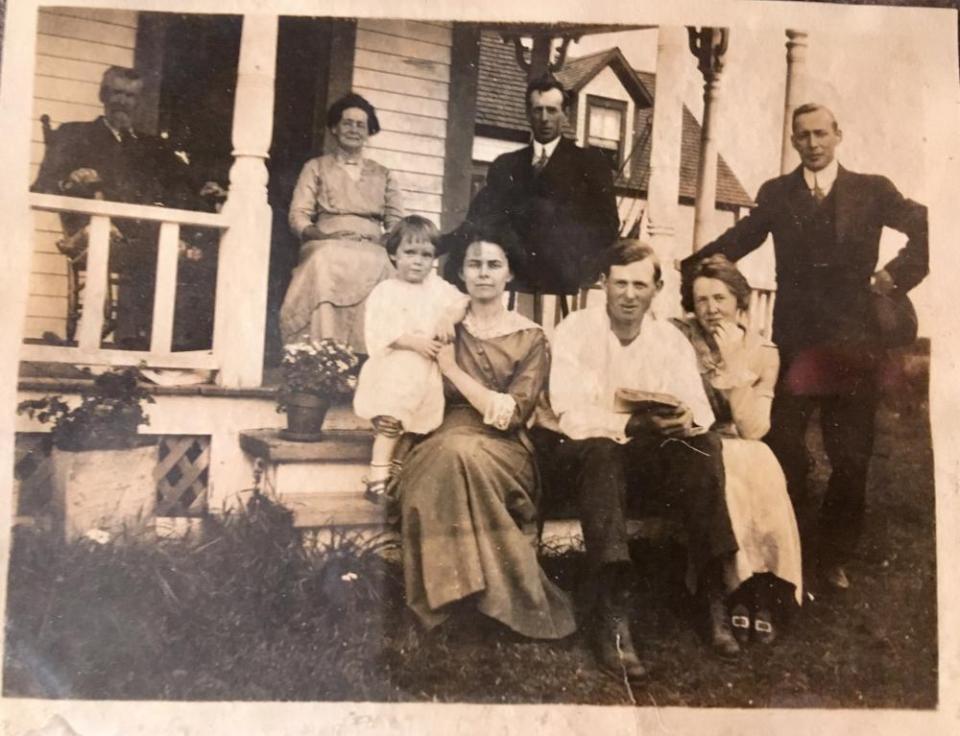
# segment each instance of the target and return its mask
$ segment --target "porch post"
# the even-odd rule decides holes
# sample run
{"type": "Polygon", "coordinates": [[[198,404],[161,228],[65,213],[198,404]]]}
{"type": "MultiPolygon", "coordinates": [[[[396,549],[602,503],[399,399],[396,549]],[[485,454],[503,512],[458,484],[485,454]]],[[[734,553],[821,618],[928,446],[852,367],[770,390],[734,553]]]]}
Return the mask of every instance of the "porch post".
{"type": "Polygon", "coordinates": [[[704,78],[704,105],[701,131],[700,156],[698,165],[693,244],[693,249],[697,250],[707,243],[713,235],[713,215],[716,205],[716,196],[718,161],[717,141],[715,135],[715,120],[719,101],[721,76],[729,37],[729,28],[706,28],[689,30],[691,50],[698,59],[698,67],[704,78]]]}
{"type": "Polygon", "coordinates": [[[682,95],[687,35],[683,27],[675,26],[661,26],[658,31],[658,41],[656,75],[656,91],[651,139],[651,159],[648,189],[648,231],[650,243],[659,256],[663,267],[664,288],[658,298],[658,310],[667,315],[679,314],[679,273],[675,265],[676,260],[686,254],[679,252],[675,238],[679,209],[679,194],[681,139],[683,119],[683,106],[682,95]]]}
{"type": "Polygon", "coordinates": [[[787,28],[786,56],[787,66],[781,160],[781,174],[787,173],[795,167],[799,159],[791,144],[792,129],[792,113],[796,107],[808,101],[804,97],[807,93],[806,55],[808,33],[787,28]]]}
{"type": "MultiPolygon", "coordinates": [[[[18,356],[21,352],[34,243],[34,219],[29,205],[31,116],[33,103],[36,40],[37,34],[37,6],[31,3],[7,3],[0,87],[0,125],[7,143],[0,152],[6,184],[0,195],[0,209],[8,213],[4,221],[5,267],[0,270],[0,304],[4,311],[5,329],[0,330],[0,348],[4,357],[0,364],[0,453],[0,503],[9,507],[11,520],[16,516],[18,501],[14,479],[15,409],[17,398],[18,356]]],[[[0,532],[0,548],[7,549],[10,527],[6,524],[0,532]]],[[[7,516],[0,511],[0,519],[7,516]]]]}
{"type": "Polygon", "coordinates": [[[271,210],[267,202],[268,171],[265,165],[272,135],[278,15],[248,14],[244,16],[239,58],[232,133],[234,162],[230,171],[230,190],[222,212],[229,224],[221,240],[217,284],[214,347],[219,366],[218,384],[236,388],[259,386],[261,382],[265,332],[271,229],[271,210]]]}

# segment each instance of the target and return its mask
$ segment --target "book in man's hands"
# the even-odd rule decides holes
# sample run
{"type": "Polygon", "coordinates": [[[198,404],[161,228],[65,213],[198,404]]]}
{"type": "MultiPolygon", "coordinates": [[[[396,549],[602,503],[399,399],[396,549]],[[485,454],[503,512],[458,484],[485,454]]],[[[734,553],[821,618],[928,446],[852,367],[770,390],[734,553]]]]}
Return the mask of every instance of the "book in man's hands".
{"type": "MultiPolygon", "coordinates": [[[[614,404],[614,411],[625,413],[647,412],[653,414],[668,416],[677,413],[682,406],[682,402],[674,396],[669,394],[624,388],[620,388],[615,391],[614,404]]],[[[693,437],[707,432],[708,428],[694,425],[685,431],[680,437],[693,437]]]]}
{"type": "Polygon", "coordinates": [[[618,388],[615,393],[614,402],[615,402],[614,411],[628,413],[645,412],[657,414],[669,414],[674,413],[681,407],[682,402],[674,396],[670,394],[624,388],[618,388]]]}

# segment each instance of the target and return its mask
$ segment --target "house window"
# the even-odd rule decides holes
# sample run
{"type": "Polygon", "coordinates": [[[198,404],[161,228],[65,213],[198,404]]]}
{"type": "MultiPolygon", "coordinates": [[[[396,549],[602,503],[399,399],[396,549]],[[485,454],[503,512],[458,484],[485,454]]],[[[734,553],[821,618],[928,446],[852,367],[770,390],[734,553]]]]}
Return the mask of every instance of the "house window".
{"type": "Polygon", "coordinates": [[[472,200],[486,184],[486,177],[489,166],[487,162],[473,161],[471,171],[471,181],[470,196],[472,200]]]}
{"type": "Polygon", "coordinates": [[[613,171],[618,172],[623,162],[627,102],[592,96],[587,97],[587,145],[600,151],[607,159],[613,171]]]}

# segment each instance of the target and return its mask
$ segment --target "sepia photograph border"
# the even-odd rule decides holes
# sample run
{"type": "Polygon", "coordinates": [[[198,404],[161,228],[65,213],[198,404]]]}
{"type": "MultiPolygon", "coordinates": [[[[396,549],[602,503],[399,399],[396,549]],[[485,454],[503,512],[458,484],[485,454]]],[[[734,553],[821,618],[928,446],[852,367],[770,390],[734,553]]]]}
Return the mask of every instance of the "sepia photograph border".
{"type": "MultiPolygon", "coordinates": [[[[178,0],[162,1],[87,0],[7,0],[0,85],[0,128],[4,141],[30,141],[30,121],[21,115],[23,97],[32,98],[33,53],[23,54],[23,45],[35,45],[37,9],[46,6],[104,7],[163,12],[248,13],[354,18],[383,17],[417,20],[539,22],[728,26],[738,31],[782,33],[787,27],[840,28],[866,35],[922,34],[929,44],[915,53],[928,61],[923,81],[924,129],[913,133],[924,137],[924,185],[930,220],[930,273],[923,285],[929,302],[920,316],[931,342],[930,411],[936,492],[939,704],[933,711],[885,710],[683,708],[655,706],[489,705],[422,703],[388,704],[377,703],[129,702],[1,698],[0,715],[4,735],[58,734],[60,720],[81,736],[152,734],[426,734],[601,733],[608,734],[795,733],[948,734],[960,732],[960,579],[954,566],[960,563],[960,338],[954,304],[960,223],[955,216],[960,189],[957,150],[960,93],[956,10],[845,4],[749,0],[659,3],[649,1],[557,0],[466,2],[290,0],[178,0]]],[[[0,269],[0,291],[6,323],[0,338],[0,508],[0,610],[6,610],[6,583],[11,542],[15,421],[19,357],[25,319],[33,224],[28,215],[29,155],[16,146],[3,145],[0,156],[8,180],[0,195],[0,222],[4,223],[5,268],[0,269]]],[[[842,88],[841,69],[832,85],[842,88]]]]}

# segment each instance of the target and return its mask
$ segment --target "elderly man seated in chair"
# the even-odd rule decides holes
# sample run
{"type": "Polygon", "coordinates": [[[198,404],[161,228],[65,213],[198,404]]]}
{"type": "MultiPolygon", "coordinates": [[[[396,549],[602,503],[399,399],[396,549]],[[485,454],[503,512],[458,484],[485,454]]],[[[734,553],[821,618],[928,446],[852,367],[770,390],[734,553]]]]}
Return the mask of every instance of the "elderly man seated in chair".
{"type": "Polygon", "coordinates": [[[622,240],[605,253],[601,281],[607,305],[573,312],[556,328],[548,394],[560,434],[541,429],[535,439],[539,450],[552,459],[547,465],[571,484],[578,504],[591,580],[598,589],[592,602],[589,625],[600,666],[620,678],[639,679],[647,673],[633,645],[629,624],[633,568],[628,551],[626,521],[629,496],[652,493],[666,509],[678,511],[688,533],[689,584],[702,592],[708,604],[714,647],[733,638],[723,604],[722,565],[738,549],[724,497],[724,475],[720,437],[707,429],[715,422],[692,346],[674,325],[650,312],[651,303],[662,286],[660,262],[651,247],[638,240],[622,240]]]}
{"type": "MultiPolygon", "coordinates": [[[[136,70],[115,66],[107,69],[102,78],[99,93],[104,113],[93,121],[64,123],[54,132],[49,133],[45,155],[32,191],[106,200],[118,202],[197,209],[207,208],[201,200],[207,196],[223,196],[224,190],[214,182],[205,183],[198,194],[188,167],[163,139],[135,130],[134,123],[143,88],[143,81],[136,70]]],[[[129,219],[112,222],[110,268],[119,275],[115,342],[120,347],[134,349],[149,348],[155,283],[158,225],[129,219]]],[[[62,220],[65,235],[61,248],[68,256],[85,252],[87,216],[64,213],[62,220]]],[[[181,245],[181,257],[188,261],[199,261],[203,255],[200,247],[185,235],[181,245]]]]}

